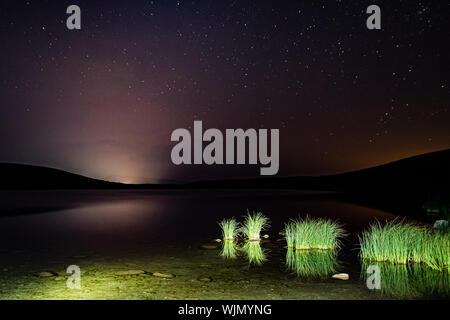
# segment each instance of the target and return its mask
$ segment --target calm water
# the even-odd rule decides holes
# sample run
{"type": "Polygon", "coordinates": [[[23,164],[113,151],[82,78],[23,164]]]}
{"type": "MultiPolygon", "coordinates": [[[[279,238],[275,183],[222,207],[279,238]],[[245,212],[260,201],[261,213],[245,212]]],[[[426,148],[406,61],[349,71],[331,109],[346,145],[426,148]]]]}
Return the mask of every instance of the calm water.
{"type": "Polygon", "coordinates": [[[367,299],[390,298],[447,298],[449,289],[448,273],[438,273],[420,268],[399,268],[381,265],[382,278],[389,282],[383,285],[381,290],[369,290],[364,282],[365,266],[361,266],[357,256],[357,234],[375,220],[393,219],[393,214],[334,200],[332,195],[282,191],[58,191],[30,192],[4,192],[0,193],[2,218],[0,218],[0,298],[7,299],[127,299],[367,299]],[[343,244],[343,249],[336,253],[293,253],[286,250],[280,231],[289,219],[306,214],[316,217],[327,217],[340,220],[349,234],[343,244]],[[227,217],[241,218],[248,211],[261,211],[271,219],[271,228],[265,232],[270,237],[257,246],[245,246],[239,243],[225,244],[214,242],[221,235],[217,221],[227,217]],[[83,290],[71,291],[65,287],[66,267],[72,264],[79,265],[82,271],[83,290]],[[331,279],[331,274],[344,271],[351,276],[347,281],[331,279]],[[120,271],[142,270],[143,274],[123,276],[120,271]],[[152,277],[153,272],[171,274],[172,278],[152,277]],[[36,276],[43,271],[54,273],[52,277],[36,276]]]}

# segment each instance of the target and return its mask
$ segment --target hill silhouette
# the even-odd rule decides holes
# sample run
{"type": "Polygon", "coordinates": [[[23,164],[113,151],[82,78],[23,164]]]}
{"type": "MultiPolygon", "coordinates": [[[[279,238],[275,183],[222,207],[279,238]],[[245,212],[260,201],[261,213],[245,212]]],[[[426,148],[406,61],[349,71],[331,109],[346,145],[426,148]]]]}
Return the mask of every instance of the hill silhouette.
{"type": "Polygon", "coordinates": [[[60,170],[51,168],[20,164],[0,163],[0,189],[113,189],[122,188],[126,189],[183,188],[195,189],[200,188],[266,188],[355,192],[359,193],[366,192],[386,192],[390,191],[422,193],[445,193],[450,191],[450,149],[434,152],[404,159],[383,165],[356,171],[334,175],[322,176],[274,177],[263,177],[244,179],[211,180],[174,184],[125,184],[94,179],[60,170]]]}
{"type": "Polygon", "coordinates": [[[273,177],[261,177],[249,179],[237,179],[202,181],[176,184],[124,184],[94,179],[51,168],[19,164],[0,163],[0,189],[6,190],[45,189],[205,189],[284,189],[318,191],[332,191],[336,193],[331,196],[339,200],[348,201],[413,217],[422,218],[422,206],[431,200],[450,204],[450,149],[421,155],[366,169],[340,174],[325,176],[273,177]]]}
{"type": "Polygon", "coordinates": [[[444,192],[450,190],[450,149],[439,151],[407,158],[390,163],[374,167],[346,173],[324,176],[279,177],[212,181],[205,181],[190,183],[190,187],[235,187],[258,188],[280,188],[318,190],[351,191],[353,192],[406,190],[410,191],[433,192],[444,192]]]}
{"type": "Polygon", "coordinates": [[[30,165],[7,163],[0,163],[0,189],[78,189],[82,189],[119,188],[123,184],[94,179],[60,170],[51,168],[30,165]]]}

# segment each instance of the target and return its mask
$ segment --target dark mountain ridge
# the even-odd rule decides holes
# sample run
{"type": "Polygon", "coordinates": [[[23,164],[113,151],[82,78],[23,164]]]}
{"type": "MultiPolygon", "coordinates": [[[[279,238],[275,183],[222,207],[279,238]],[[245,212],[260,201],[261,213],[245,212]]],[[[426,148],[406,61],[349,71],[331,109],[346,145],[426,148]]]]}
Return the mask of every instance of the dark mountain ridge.
{"type": "Polygon", "coordinates": [[[363,192],[368,191],[384,191],[400,189],[427,192],[450,192],[450,149],[434,152],[404,159],[374,167],[346,173],[324,176],[272,177],[263,177],[243,179],[208,180],[195,182],[172,184],[125,184],[94,179],[60,170],[51,168],[20,164],[0,163],[0,189],[116,189],[120,188],[127,189],[149,189],[160,188],[164,189],[201,188],[262,188],[343,191],[363,192]]]}

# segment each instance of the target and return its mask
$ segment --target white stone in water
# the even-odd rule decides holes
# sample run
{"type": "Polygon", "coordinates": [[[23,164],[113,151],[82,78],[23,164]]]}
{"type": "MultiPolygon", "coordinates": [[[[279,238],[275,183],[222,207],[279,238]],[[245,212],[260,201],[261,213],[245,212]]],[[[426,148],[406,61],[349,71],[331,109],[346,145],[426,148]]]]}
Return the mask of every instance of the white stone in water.
{"type": "Polygon", "coordinates": [[[439,220],[435,221],[435,222],[433,226],[434,229],[443,229],[448,228],[448,221],[446,220],[439,220]]]}
{"type": "Polygon", "coordinates": [[[346,273],[341,273],[337,274],[334,274],[332,277],[332,278],[337,279],[343,280],[347,280],[349,279],[349,275],[346,273]]]}

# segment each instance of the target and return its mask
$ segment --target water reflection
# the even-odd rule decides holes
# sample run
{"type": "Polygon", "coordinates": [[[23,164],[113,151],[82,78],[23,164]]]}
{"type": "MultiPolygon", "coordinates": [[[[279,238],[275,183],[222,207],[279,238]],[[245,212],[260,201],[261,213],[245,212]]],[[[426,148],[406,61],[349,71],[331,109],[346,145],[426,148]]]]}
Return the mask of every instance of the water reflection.
{"type": "Polygon", "coordinates": [[[323,278],[327,277],[331,274],[336,272],[337,266],[336,252],[333,250],[295,250],[289,247],[286,254],[286,265],[288,269],[295,272],[298,276],[308,278],[323,278]]]}
{"type": "Polygon", "coordinates": [[[250,264],[260,265],[267,260],[266,254],[264,250],[262,249],[259,241],[248,241],[239,249],[243,252],[244,252],[250,264]]]}
{"type": "Polygon", "coordinates": [[[374,290],[379,294],[386,298],[414,299],[435,297],[449,297],[450,293],[450,279],[448,270],[438,271],[425,266],[416,264],[412,265],[395,265],[387,263],[378,263],[372,262],[370,263],[363,263],[362,270],[363,277],[366,282],[369,275],[366,271],[370,265],[374,265],[378,267],[380,271],[381,286],[379,290],[374,290]]]}
{"type": "Polygon", "coordinates": [[[235,244],[233,240],[224,240],[222,245],[222,249],[220,254],[223,258],[228,259],[235,259],[237,256],[238,249],[236,244],[235,244]]]}

